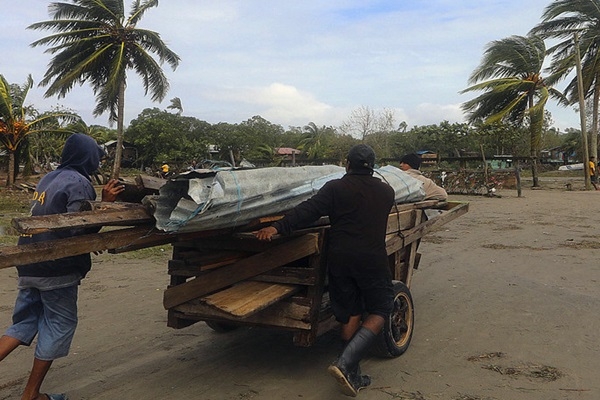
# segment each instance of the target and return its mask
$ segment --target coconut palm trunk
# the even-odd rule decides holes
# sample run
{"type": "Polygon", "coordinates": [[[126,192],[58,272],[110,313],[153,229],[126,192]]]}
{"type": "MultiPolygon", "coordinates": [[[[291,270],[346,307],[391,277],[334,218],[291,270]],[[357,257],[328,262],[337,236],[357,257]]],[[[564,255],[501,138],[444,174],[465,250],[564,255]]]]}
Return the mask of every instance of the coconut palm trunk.
{"type": "Polygon", "coordinates": [[[9,155],[9,159],[7,175],[7,181],[6,185],[7,187],[11,187],[15,182],[15,153],[13,152],[9,152],[8,155],[9,155]]]}
{"type": "Polygon", "coordinates": [[[118,179],[120,175],[120,170],[122,157],[122,153],[124,138],[124,113],[125,91],[125,81],[123,80],[120,84],[118,97],[117,114],[117,142],[115,152],[115,156],[113,168],[111,178],[118,179]]]}
{"type": "Polygon", "coordinates": [[[596,74],[596,80],[597,84],[595,86],[593,96],[592,126],[592,129],[590,133],[589,144],[590,142],[590,156],[594,156],[597,161],[598,159],[598,131],[599,125],[598,121],[599,113],[600,91],[600,74],[596,74]]]}
{"type": "MultiPolygon", "coordinates": [[[[541,137],[541,132],[543,128],[543,112],[541,116],[539,112],[532,112],[530,115],[530,152],[533,187],[539,187],[538,166],[538,157],[540,149],[541,137]]],[[[533,100],[531,97],[530,102],[530,109],[532,109],[533,100]]]]}

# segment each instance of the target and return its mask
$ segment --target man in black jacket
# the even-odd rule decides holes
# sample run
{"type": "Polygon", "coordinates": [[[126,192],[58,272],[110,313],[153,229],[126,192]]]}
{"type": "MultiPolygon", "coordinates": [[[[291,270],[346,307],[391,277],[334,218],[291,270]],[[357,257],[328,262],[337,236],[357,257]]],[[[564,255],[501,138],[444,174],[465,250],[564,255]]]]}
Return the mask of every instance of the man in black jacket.
{"type": "Polygon", "coordinates": [[[373,175],[375,154],[369,146],[361,144],[351,148],[347,156],[346,173],[342,178],[329,181],[312,197],[294,208],[282,219],[256,232],[256,237],[261,240],[270,240],[276,234],[288,234],[300,226],[312,222],[325,215],[329,216],[331,225],[329,233],[328,264],[330,300],[335,317],[342,324],[341,337],[346,344],[342,353],[327,370],[338,381],[344,394],[355,397],[360,389],[371,384],[368,375],[361,375],[359,363],[383,327],[385,320],[392,311],[394,294],[385,245],[387,219],[395,200],[394,189],[373,175]],[[366,311],[367,315],[363,320],[362,316],[366,311]]]}

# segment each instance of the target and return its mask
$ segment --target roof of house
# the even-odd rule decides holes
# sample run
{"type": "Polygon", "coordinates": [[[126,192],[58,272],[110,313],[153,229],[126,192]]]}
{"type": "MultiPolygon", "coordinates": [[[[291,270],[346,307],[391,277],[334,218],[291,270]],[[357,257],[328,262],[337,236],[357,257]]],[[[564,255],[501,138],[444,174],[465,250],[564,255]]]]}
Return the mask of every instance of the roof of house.
{"type": "MultiPolygon", "coordinates": [[[[111,140],[101,145],[107,147],[116,146],[117,140],[111,140]]],[[[123,146],[132,147],[136,146],[134,144],[129,142],[123,141],[123,146]]]]}
{"type": "Polygon", "coordinates": [[[281,155],[287,155],[300,154],[301,152],[300,150],[292,148],[286,147],[282,147],[278,148],[275,148],[276,154],[281,155]]]}

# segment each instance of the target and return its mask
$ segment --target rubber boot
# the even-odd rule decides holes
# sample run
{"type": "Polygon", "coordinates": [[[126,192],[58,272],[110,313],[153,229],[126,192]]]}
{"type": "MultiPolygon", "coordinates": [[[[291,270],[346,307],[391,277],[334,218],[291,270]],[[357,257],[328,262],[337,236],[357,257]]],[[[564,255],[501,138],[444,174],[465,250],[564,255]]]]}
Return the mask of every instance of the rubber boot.
{"type": "Polygon", "coordinates": [[[370,377],[366,376],[361,376],[360,372],[359,363],[378,336],[367,328],[361,327],[354,335],[336,361],[328,367],[328,372],[337,380],[342,392],[346,395],[356,397],[360,389],[370,385],[370,377]]]}

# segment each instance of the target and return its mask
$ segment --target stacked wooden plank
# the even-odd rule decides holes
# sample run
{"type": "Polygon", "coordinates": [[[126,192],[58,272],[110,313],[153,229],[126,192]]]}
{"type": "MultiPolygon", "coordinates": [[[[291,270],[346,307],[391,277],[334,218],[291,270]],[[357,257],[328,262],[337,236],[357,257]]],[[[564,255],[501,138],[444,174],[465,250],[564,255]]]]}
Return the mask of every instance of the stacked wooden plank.
{"type": "Polygon", "coordinates": [[[168,312],[168,325],[175,328],[185,327],[200,320],[225,321],[232,323],[268,326],[295,330],[295,342],[300,345],[310,345],[318,333],[317,328],[322,321],[331,317],[331,313],[327,314],[320,313],[325,282],[325,272],[322,248],[325,228],[316,229],[315,232],[268,242],[261,242],[249,236],[224,235],[193,241],[174,243],[173,259],[169,263],[170,284],[164,294],[164,305],[168,312]]]}

